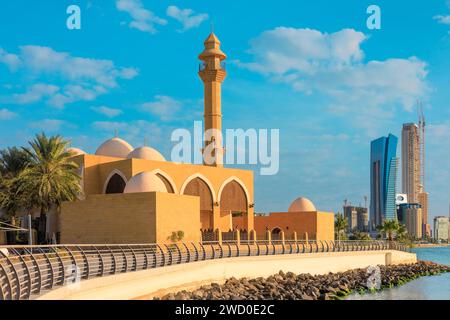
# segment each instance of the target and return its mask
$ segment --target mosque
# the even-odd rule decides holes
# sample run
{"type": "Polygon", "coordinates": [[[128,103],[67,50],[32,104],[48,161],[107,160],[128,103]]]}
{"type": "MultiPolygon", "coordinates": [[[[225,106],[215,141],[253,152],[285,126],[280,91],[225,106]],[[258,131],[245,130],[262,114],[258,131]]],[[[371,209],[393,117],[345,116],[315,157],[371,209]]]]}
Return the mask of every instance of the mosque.
{"type": "Polygon", "coordinates": [[[223,61],[227,58],[220,48],[220,41],[213,32],[204,41],[204,50],[198,57],[202,61],[199,71],[199,75],[204,84],[204,130],[215,129],[205,138],[204,147],[212,150],[213,158],[201,165],[171,162],[166,160],[160,152],[148,146],[134,147],[117,136],[102,143],[93,155],[76,148],[69,149],[75,154],[73,160],[78,164],[84,196],[75,202],[63,202],[55,228],[60,243],[159,243],[168,242],[172,234],[180,234],[183,241],[216,240],[217,233],[232,234],[233,230],[240,230],[240,235],[264,240],[270,232],[275,238],[282,230],[288,240],[296,235],[300,238],[307,236],[311,239],[330,240],[334,239],[334,213],[317,211],[312,202],[305,198],[299,198],[294,201],[287,212],[276,212],[264,217],[254,214],[253,171],[223,167],[224,150],[220,136],[213,132],[221,132],[221,86],[227,74],[223,61]]]}

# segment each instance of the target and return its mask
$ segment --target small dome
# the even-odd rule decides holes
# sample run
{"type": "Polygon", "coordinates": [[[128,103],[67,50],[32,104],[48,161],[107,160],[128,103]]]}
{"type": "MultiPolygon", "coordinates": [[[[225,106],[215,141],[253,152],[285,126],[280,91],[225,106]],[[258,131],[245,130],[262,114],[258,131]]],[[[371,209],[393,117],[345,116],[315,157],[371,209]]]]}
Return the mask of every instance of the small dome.
{"type": "Polygon", "coordinates": [[[290,208],[289,206],[288,212],[306,212],[317,211],[316,208],[312,202],[308,199],[303,197],[299,197],[291,203],[290,208]]]}
{"type": "Polygon", "coordinates": [[[124,191],[124,193],[130,193],[151,192],[167,192],[167,189],[163,181],[154,174],[150,172],[142,172],[132,177],[126,184],[124,191]]]}
{"type": "Polygon", "coordinates": [[[162,154],[155,149],[150,147],[144,146],[135,149],[131,152],[128,154],[127,158],[132,159],[130,158],[135,158],[148,160],[161,161],[166,161],[162,154]]]}
{"type": "Polygon", "coordinates": [[[106,141],[96,150],[95,154],[101,156],[115,157],[122,158],[127,158],[128,154],[133,150],[133,148],[130,144],[123,140],[117,137],[112,138],[106,141]]]}
{"type": "Polygon", "coordinates": [[[75,155],[73,156],[83,155],[87,153],[82,150],[78,148],[70,147],[72,148],[68,148],[66,151],[71,153],[75,155]]]}

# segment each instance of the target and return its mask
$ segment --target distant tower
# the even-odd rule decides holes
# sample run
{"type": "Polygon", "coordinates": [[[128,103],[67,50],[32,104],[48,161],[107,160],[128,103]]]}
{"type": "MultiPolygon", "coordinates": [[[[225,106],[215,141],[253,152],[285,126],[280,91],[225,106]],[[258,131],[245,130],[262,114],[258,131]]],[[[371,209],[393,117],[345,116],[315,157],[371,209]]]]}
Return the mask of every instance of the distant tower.
{"type": "Polygon", "coordinates": [[[224,150],[222,144],[222,137],[221,90],[221,85],[226,76],[226,72],[223,61],[227,57],[220,49],[220,42],[214,33],[211,33],[204,42],[204,51],[199,55],[199,59],[202,60],[199,70],[199,75],[204,84],[204,123],[205,137],[203,153],[203,160],[205,164],[213,166],[223,166],[223,158],[224,150]]]}
{"type": "Polygon", "coordinates": [[[420,135],[421,135],[419,126],[413,123],[403,124],[402,133],[402,193],[407,194],[407,196],[409,203],[417,203],[421,189],[422,180],[421,169],[421,140],[420,135]]]}
{"type": "Polygon", "coordinates": [[[371,192],[370,201],[370,218],[374,226],[378,226],[382,224],[384,220],[396,220],[397,218],[395,199],[396,193],[396,185],[398,165],[398,159],[396,154],[398,138],[390,133],[387,137],[382,137],[372,141],[371,144],[370,169],[370,188],[371,192]]]}

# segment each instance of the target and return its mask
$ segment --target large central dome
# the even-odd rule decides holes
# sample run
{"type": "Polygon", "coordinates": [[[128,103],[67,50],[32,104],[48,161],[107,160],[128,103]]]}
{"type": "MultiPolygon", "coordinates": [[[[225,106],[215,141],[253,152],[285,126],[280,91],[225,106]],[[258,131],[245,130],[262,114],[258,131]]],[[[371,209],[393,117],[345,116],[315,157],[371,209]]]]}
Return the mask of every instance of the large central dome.
{"type": "Polygon", "coordinates": [[[112,138],[106,141],[96,150],[95,154],[101,156],[105,156],[123,158],[127,158],[128,154],[133,150],[133,147],[127,142],[117,137],[112,138]]]}

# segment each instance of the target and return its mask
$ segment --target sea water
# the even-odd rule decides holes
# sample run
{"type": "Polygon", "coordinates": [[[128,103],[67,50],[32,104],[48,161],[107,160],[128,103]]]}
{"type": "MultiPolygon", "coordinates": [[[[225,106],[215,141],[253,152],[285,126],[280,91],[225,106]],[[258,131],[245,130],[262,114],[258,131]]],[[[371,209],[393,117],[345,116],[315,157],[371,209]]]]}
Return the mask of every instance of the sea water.
{"type": "MultiPolygon", "coordinates": [[[[445,273],[439,275],[422,277],[407,283],[401,286],[384,290],[373,294],[369,293],[361,295],[357,294],[350,295],[346,300],[450,300],[450,273],[445,273]]],[[[429,248],[418,248],[412,249],[412,252],[416,253],[418,260],[430,261],[442,264],[450,265],[450,247],[433,247],[429,248]]]]}

